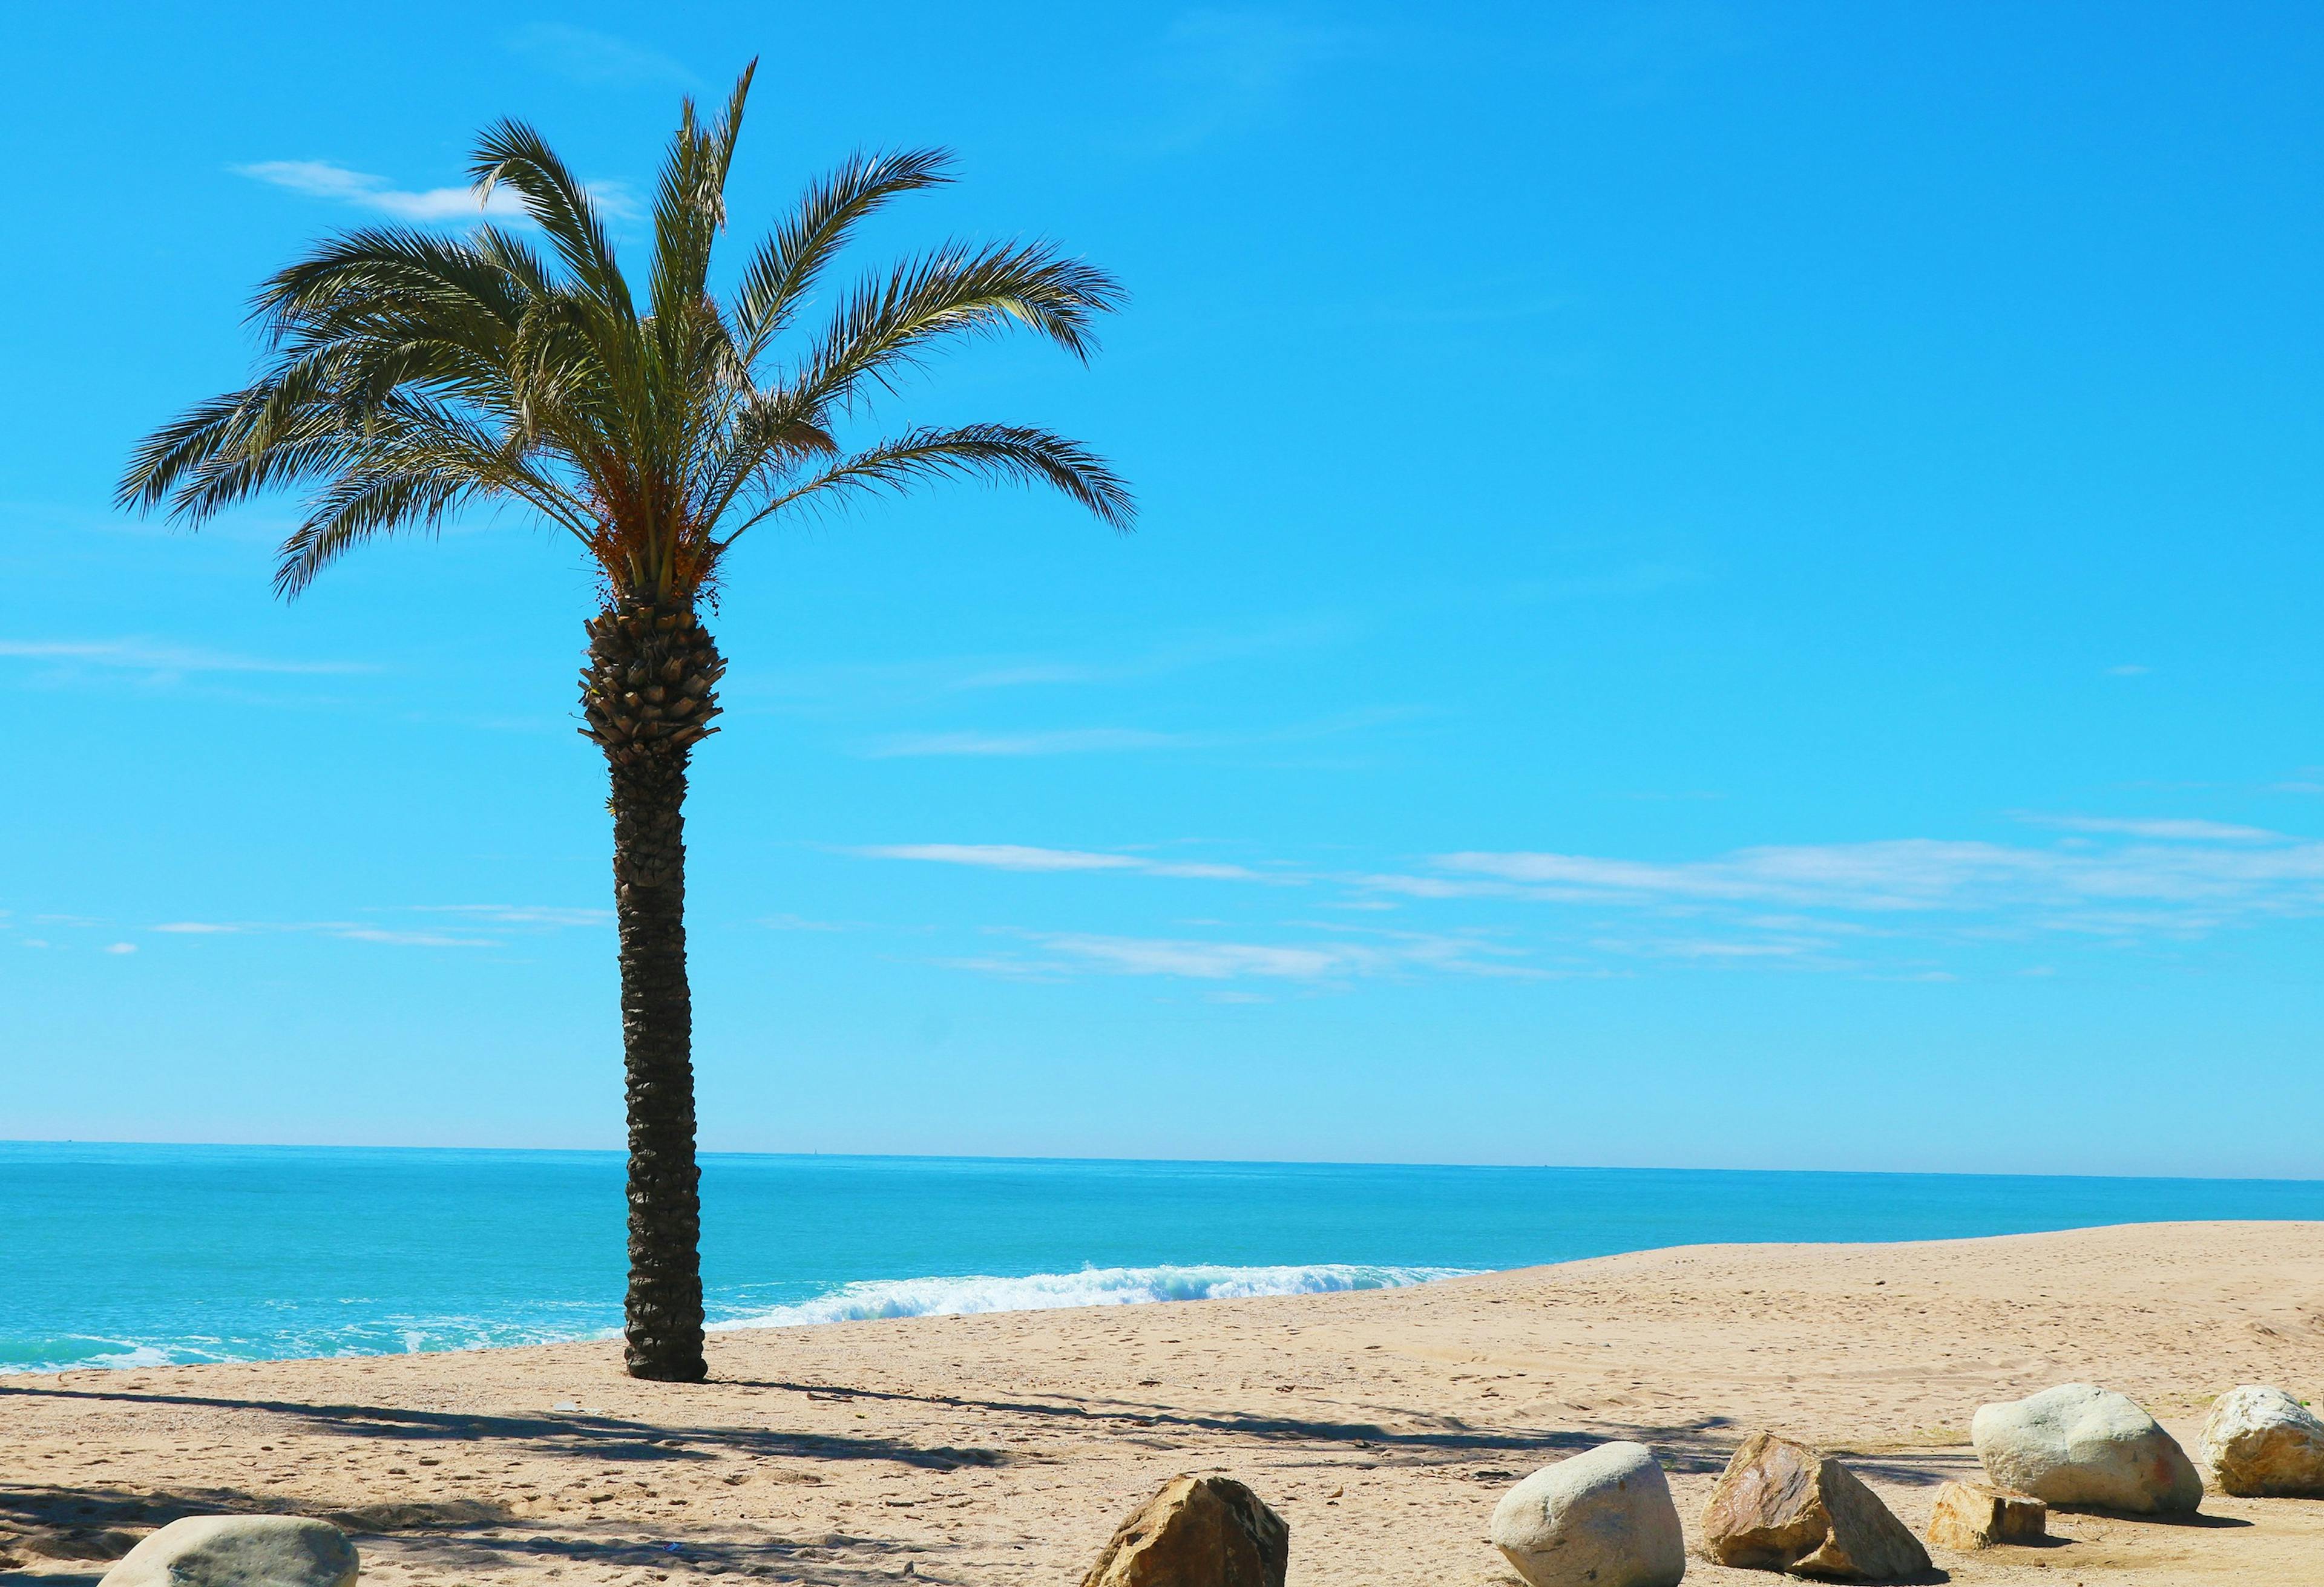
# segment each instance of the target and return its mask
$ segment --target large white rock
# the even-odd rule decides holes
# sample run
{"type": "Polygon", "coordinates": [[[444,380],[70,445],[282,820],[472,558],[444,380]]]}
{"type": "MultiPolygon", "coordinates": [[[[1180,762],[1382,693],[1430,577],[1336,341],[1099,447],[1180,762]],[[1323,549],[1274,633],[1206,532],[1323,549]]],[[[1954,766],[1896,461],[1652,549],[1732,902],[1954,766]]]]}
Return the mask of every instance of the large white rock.
{"type": "Polygon", "coordinates": [[[2201,1479],[2176,1441],[2130,1398],[2090,1384],[2065,1384],[2015,1401],[1983,1405],[1976,1413],[1971,1426],[1972,1442],[1991,1483],[2059,1505],[2141,1513],[2195,1511],[2203,1493],[2201,1479]]]}
{"type": "Polygon", "coordinates": [[[1664,1474],[1647,1446],[1634,1442],[1608,1443],[1534,1472],[1504,1495],[1492,1514],[1489,1537],[1532,1587],[1677,1587],[1686,1564],[1683,1527],[1664,1474]]]}
{"type": "Polygon", "coordinates": [[[338,1528],[326,1522],[301,1517],[269,1516],[189,1517],[171,1523],[143,1540],[105,1575],[99,1587],[352,1587],[360,1573],[356,1549],[338,1528]]]}
{"type": "Polygon", "coordinates": [[[2324,1497],[2324,1422],[2282,1390],[2268,1386],[2248,1385],[2232,1390],[2216,1401],[2201,1434],[2200,1452],[2215,1487],[2227,1494],[2248,1497],[2324,1497]]]}

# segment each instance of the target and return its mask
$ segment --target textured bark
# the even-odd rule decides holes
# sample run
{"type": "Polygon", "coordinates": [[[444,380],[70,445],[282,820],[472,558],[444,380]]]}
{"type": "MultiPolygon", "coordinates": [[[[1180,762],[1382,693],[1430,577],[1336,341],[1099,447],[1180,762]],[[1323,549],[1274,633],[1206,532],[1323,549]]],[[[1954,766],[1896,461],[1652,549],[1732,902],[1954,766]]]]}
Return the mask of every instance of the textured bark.
{"type": "Polygon", "coordinates": [[[724,665],[692,610],[625,601],[591,621],[589,664],[582,675],[585,733],[604,751],[610,768],[629,1146],[628,1197],[630,1276],[625,1306],[627,1369],[632,1376],[668,1381],[701,1381],[706,1376],[699,1254],[700,1206],[684,916],[684,813],[687,758],[717,711],[713,687],[724,665]]]}

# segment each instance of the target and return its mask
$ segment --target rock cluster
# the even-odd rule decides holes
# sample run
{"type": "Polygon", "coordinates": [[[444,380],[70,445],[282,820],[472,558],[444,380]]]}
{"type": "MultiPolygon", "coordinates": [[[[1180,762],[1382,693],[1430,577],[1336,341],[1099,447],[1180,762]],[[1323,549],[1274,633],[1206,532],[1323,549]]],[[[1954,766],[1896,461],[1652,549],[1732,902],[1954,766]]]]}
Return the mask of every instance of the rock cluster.
{"type": "Polygon", "coordinates": [[[320,1520],[288,1516],[209,1516],[186,1518],[168,1524],[139,1543],[104,1576],[99,1587],[354,1587],[360,1568],[356,1549],[338,1528],[320,1520]]]}
{"type": "Polygon", "coordinates": [[[2216,1401],[2200,1436],[2200,1454],[2215,1487],[2226,1494],[2246,1497],[2324,1497],[2324,1422],[2284,1390],[2269,1386],[2248,1385],[2234,1389],[2216,1401]]]}
{"type": "Polygon", "coordinates": [[[1971,1438],[1987,1476],[1995,1486],[2041,1499],[2048,1504],[2137,1513],[2192,1513],[2203,1494],[2201,1479],[2176,1441],[2135,1402],[2120,1393],[2087,1384],[2066,1384],[2014,1401],[1983,1405],[1972,1419],[1971,1438]]]}
{"type": "Polygon", "coordinates": [[[1285,1522],[1244,1484],[1222,1476],[1181,1476],[1172,1480],[1122,1523],[1083,1582],[1082,1587],[1285,1587],[1289,1531],[1285,1522]]]}
{"type": "Polygon", "coordinates": [[[1706,1506],[1702,1524],[1705,1551],[1720,1564],[1840,1579],[1888,1581],[1920,1575],[1932,1568],[1923,1546],[1873,1492],[1840,1463],[1791,1440],[1761,1431],[1753,1435],[1736,1451],[1706,1506]]]}
{"type": "Polygon", "coordinates": [[[1686,1560],[1682,1524],[1662,1470],[1646,1446],[1634,1442],[1607,1443],[1532,1473],[1502,1497],[1492,1514],[1489,1537],[1531,1587],[1675,1587],[1684,1574],[1686,1560]]]}
{"type": "Polygon", "coordinates": [[[1926,1537],[1931,1544],[1966,1552],[2007,1544],[2026,1544],[2041,1541],[2046,1535],[2046,1505],[2037,1498],[1976,1483],[1948,1480],[1939,1488],[1926,1537]]]}

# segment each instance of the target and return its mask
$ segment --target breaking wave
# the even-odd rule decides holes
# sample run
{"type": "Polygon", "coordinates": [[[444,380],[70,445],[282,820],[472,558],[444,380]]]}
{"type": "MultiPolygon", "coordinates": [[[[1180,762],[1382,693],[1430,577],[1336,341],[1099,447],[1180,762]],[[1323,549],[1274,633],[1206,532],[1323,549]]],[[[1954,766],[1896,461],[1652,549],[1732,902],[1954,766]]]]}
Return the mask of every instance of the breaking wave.
{"type": "Polygon", "coordinates": [[[1398,1288],[1462,1275],[1472,1269],[1351,1264],[1316,1264],[1298,1266],[1246,1267],[1212,1265],[1093,1268],[1075,1272],[1007,1277],[974,1275],[853,1282],[804,1302],[750,1308],[747,1301],[728,1301],[710,1326],[720,1329],[807,1326],[843,1321],[1331,1292],[1398,1288]]]}
{"type": "MultiPolygon", "coordinates": [[[[1075,1272],[1007,1277],[980,1275],[857,1281],[798,1298],[804,1285],[732,1287],[706,1298],[713,1330],[806,1326],[844,1321],[1400,1288],[1470,1272],[1470,1269],[1351,1264],[1269,1266],[1208,1265],[1091,1268],[1075,1272]]],[[[540,1302],[513,1306],[510,1315],[419,1316],[398,1313],[324,1322],[306,1307],[274,1329],[230,1336],[192,1333],[143,1340],[87,1335],[0,1341],[0,1376],[94,1368],[150,1368],[265,1359],[363,1356],[467,1350],[618,1337],[619,1307],[607,1303],[540,1302]]]]}

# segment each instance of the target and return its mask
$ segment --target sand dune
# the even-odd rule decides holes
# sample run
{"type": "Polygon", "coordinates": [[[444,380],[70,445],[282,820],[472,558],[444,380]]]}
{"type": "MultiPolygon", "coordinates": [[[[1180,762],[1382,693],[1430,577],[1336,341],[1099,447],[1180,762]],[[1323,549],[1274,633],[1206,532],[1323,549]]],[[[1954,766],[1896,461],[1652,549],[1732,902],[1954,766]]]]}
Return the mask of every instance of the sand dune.
{"type": "MultiPolygon", "coordinates": [[[[1175,1472],[1221,1469],[1248,1481],[1290,1521],[1294,1585],[1512,1581],[1482,1535],[1492,1502],[1511,1480],[1563,1454],[1612,1436],[1642,1438],[1665,1455],[1689,1527],[1727,1453],[1751,1428],[1766,1426],[1842,1453],[1917,1531],[1940,1479],[1974,1471],[1965,1427],[1977,1404],[2079,1378],[2121,1389],[2142,1400],[2190,1446],[2209,1398],[2238,1382],[2264,1381],[2324,1399],[2324,1223],[2169,1225],[1909,1245],[1695,1247],[1458,1280],[1414,1289],[863,1323],[714,1335],[711,1385],[675,1390],[626,1380],[613,1345],[0,1378],[0,1552],[48,1576],[103,1569],[33,1555],[82,1539],[92,1552],[183,1512],[245,1508],[336,1515],[358,1533],[368,1578],[387,1582],[638,1582],[733,1573],[811,1582],[1073,1582],[1129,1508],[1175,1472]]],[[[1937,1557],[1957,1582],[2324,1584],[2324,1502],[2209,1498],[2197,1524],[2055,1517],[2052,1548],[1937,1557]]],[[[1775,1581],[1696,1563],[1689,1582],[1775,1581]]]]}

